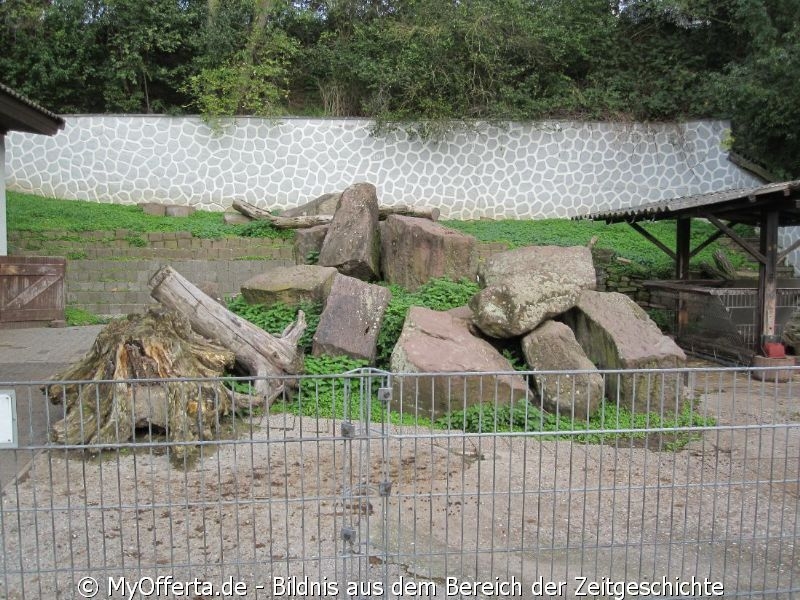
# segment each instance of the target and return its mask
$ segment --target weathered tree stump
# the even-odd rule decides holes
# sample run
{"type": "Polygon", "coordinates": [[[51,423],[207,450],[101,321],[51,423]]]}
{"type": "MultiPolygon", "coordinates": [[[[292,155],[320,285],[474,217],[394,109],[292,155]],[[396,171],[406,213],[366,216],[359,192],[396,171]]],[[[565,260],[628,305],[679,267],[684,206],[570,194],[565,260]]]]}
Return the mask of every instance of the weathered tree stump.
{"type": "MultiPolygon", "coordinates": [[[[210,438],[221,417],[227,415],[234,406],[234,394],[218,381],[159,381],[174,378],[209,378],[221,376],[235,361],[234,352],[194,334],[187,319],[176,312],[152,309],[147,313],[112,322],[102,330],[89,353],[79,362],[56,375],[54,379],[81,383],[57,383],[45,387],[51,403],[64,405],[65,417],[51,428],[53,441],[70,445],[89,445],[97,452],[107,445],[127,442],[140,427],[163,429],[171,442],[187,442],[210,438]]],[[[175,446],[176,456],[183,456],[186,446],[175,446]]]]}
{"type": "Polygon", "coordinates": [[[86,446],[95,451],[130,440],[137,428],[162,429],[173,446],[173,457],[180,458],[190,453],[196,440],[213,439],[222,418],[241,405],[251,406],[254,398],[238,394],[227,388],[219,378],[229,372],[239,372],[254,377],[253,393],[267,404],[282,394],[303,366],[302,355],[297,347],[306,325],[302,310],[280,338],[273,336],[229,311],[170,267],[163,267],[151,279],[152,295],[164,307],[112,322],[99,335],[91,351],[79,362],[53,378],[64,382],[46,386],[46,392],[52,403],[64,405],[64,418],[52,427],[52,440],[61,444],[86,446]]]}

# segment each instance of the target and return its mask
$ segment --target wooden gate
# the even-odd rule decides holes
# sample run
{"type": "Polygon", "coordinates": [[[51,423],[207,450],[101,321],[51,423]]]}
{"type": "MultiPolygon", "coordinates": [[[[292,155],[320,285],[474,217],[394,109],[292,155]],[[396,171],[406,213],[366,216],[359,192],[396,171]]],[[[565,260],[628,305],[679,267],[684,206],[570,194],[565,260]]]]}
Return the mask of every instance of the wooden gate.
{"type": "Polygon", "coordinates": [[[18,326],[25,323],[33,323],[45,321],[64,321],[64,286],[66,259],[59,257],[0,256],[0,327],[18,326]]]}

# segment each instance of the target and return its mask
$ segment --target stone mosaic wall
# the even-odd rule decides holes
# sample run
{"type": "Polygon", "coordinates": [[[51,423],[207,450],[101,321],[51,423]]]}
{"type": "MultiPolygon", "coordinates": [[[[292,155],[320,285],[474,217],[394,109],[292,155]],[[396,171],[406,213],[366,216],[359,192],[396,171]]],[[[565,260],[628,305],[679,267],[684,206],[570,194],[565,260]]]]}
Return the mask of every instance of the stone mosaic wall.
{"type": "Polygon", "coordinates": [[[455,134],[440,143],[409,140],[402,132],[384,137],[370,136],[370,121],[358,119],[284,119],[278,122],[246,117],[217,136],[199,119],[158,116],[68,116],[65,131],[53,137],[9,134],[8,188],[64,198],[130,203],[153,201],[184,203],[203,209],[222,210],[237,198],[268,209],[289,207],[362,180],[376,184],[382,204],[415,203],[440,207],[444,218],[561,217],[597,209],[618,207],[689,194],[750,185],[757,181],[728,161],[721,145],[729,126],[724,122],[696,122],[658,125],[558,122],[511,124],[506,128],[488,127],[476,132],[455,134]]]}
{"type": "Polygon", "coordinates": [[[12,132],[8,137],[7,184],[10,189],[63,198],[122,203],[152,201],[185,204],[209,210],[224,210],[237,198],[267,209],[288,208],[361,180],[376,184],[382,204],[404,203],[439,207],[444,218],[532,218],[561,217],[710,191],[758,185],[759,181],[728,161],[722,145],[730,125],[719,120],[671,124],[635,124],[564,122],[516,123],[503,127],[488,126],[473,132],[456,133],[439,143],[408,139],[401,131],[381,138],[370,135],[371,121],[359,119],[284,119],[277,121],[244,117],[217,135],[197,117],[107,116],[68,116],[65,130],[52,138],[12,132]]]}

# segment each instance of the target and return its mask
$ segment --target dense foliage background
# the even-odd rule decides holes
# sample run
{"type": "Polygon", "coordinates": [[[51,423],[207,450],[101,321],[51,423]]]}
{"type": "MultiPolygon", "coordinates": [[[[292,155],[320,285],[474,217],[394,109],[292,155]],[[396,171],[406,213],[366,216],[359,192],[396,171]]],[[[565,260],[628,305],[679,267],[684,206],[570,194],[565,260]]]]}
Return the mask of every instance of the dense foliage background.
{"type": "Polygon", "coordinates": [[[440,133],[459,121],[558,118],[654,120],[720,116],[733,119],[733,147],[783,177],[800,176],[800,87],[800,0],[100,0],[0,0],[0,71],[4,82],[60,113],[144,112],[200,113],[210,118],[241,114],[270,115],[285,114],[374,117],[380,130],[401,125],[425,136],[440,133]]]}

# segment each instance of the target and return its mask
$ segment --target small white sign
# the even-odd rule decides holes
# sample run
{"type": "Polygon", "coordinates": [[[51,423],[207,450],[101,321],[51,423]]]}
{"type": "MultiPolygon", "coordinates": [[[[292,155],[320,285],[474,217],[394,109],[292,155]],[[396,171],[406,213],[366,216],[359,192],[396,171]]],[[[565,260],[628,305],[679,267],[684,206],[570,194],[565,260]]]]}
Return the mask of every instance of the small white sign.
{"type": "Polygon", "coordinates": [[[17,448],[17,427],[16,400],[14,390],[0,390],[0,448],[17,448]]]}

